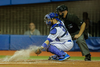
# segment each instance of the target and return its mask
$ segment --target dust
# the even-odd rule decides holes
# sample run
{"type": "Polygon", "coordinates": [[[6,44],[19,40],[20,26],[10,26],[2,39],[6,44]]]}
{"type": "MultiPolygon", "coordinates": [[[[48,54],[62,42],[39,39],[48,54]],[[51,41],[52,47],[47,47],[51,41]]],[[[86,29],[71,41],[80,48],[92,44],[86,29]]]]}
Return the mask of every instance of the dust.
{"type": "Polygon", "coordinates": [[[15,52],[13,56],[6,56],[3,61],[11,61],[9,62],[14,61],[19,61],[23,59],[28,59],[30,57],[30,53],[34,53],[35,50],[39,48],[39,46],[31,46],[27,49],[22,49],[15,52]]]}

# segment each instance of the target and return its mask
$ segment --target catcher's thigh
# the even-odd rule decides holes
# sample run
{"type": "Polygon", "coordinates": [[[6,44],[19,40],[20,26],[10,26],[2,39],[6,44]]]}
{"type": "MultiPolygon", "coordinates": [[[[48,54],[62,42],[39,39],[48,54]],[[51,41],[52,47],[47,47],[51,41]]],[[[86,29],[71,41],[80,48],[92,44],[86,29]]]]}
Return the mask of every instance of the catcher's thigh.
{"type": "Polygon", "coordinates": [[[71,50],[71,49],[73,46],[73,41],[71,42],[60,42],[50,43],[50,44],[55,46],[60,50],[67,51],[71,50]]]}

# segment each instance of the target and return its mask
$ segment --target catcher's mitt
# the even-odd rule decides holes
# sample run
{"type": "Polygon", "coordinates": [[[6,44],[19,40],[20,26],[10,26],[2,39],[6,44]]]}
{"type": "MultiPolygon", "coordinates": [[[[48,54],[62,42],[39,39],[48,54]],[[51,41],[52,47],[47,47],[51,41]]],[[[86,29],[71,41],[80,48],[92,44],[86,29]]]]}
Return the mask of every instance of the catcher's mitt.
{"type": "Polygon", "coordinates": [[[39,55],[42,51],[42,48],[39,48],[35,50],[35,54],[39,55]]]}

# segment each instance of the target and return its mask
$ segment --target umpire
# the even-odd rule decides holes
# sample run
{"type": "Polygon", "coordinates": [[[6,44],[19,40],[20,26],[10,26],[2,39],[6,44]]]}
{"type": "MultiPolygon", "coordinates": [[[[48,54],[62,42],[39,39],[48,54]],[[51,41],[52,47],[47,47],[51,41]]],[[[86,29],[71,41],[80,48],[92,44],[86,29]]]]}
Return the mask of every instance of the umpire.
{"type": "Polygon", "coordinates": [[[91,55],[87,45],[84,38],[84,33],[83,33],[85,29],[86,23],[81,21],[76,15],[68,13],[68,7],[64,5],[61,5],[57,7],[56,10],[60,18],[63,20],[66,27],[71,35],[73,40],[76,40],[76,42],[80,48],[81,51],[83,56],[85,56],[85,59],[83,60],[87,61],[91,61],[91,55]]]}

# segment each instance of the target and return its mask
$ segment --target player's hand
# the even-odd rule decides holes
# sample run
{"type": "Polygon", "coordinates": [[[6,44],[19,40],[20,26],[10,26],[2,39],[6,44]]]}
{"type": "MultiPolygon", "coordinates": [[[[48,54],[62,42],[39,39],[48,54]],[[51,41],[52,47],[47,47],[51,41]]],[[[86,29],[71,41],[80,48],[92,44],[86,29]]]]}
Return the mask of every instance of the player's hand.
{"type": "Polygon", "coordinates": [[[80,37],[82,35],[77,34],[73,37],[76,39],[80,37]]]}

